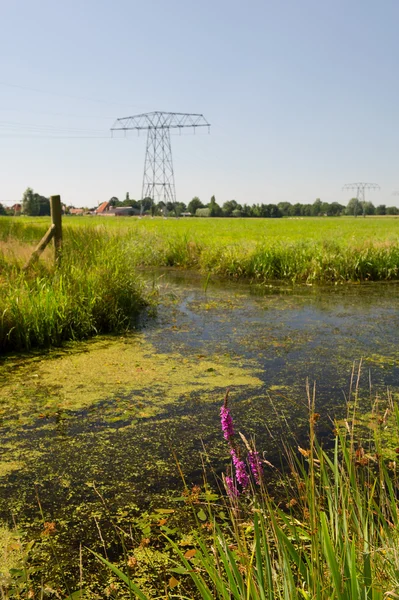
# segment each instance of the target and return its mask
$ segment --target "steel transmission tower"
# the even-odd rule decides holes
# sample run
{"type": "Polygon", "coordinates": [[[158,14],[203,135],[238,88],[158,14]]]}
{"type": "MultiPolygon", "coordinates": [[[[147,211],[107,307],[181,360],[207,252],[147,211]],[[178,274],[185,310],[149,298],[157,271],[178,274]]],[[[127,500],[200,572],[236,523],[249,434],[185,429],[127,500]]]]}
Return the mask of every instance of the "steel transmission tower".
{"type": "Polygon", "coordinates": [[[356,190],[356,197],[362,205],[363,215],[365,217],[365,190],[379,190],[380,186],[374,183],[356,182],[358,183],[350,183],[343,186],[342,190],[356,190]]]}
{"type": "Polygon", "coordinates": [[[192,128],[194,133],[197,127],[208,127],[209,133],[210,125],[202,114],[177,113],[156,111],[118,119],[110,131],[124,131],[135,130],[139,133],[143,130],[147,130],[147,139],[142,190],[142,199],[149,197],[153,200],[176,203],[176,198],[170,134],[170,130],[175,129],[192,128]]]}

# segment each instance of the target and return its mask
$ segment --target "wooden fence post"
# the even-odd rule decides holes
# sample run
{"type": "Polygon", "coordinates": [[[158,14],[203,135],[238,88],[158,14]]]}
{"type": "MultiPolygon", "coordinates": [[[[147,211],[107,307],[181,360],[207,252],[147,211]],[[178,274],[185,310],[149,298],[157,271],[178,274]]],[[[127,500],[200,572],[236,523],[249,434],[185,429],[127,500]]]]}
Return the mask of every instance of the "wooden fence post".
{"type": "Polygon", "coordinates": [[[58,268],[61,264],[62,242],[62,213],[60,195],[50,196],[50,201],[51,217],[52,223],[49,229],[43,237],[27,262],[23,268],[26,271],[35,262],[51,240],[54,238],[55,258],[55,264],[58,268]]]}
{"type": "Polygon", "coordinates": [[[62,246],[62,217],[61,200],[59,195],[50,196],[51,219],[54,226],[54,238],[55,260],[56,265],[60,266],[61,262],[62,246]]]}

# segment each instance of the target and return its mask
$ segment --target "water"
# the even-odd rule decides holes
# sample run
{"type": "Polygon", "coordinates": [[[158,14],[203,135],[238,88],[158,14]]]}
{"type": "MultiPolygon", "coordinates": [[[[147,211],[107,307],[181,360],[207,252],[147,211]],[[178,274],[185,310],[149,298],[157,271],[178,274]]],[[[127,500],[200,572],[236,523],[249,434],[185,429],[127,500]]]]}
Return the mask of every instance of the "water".
{"type": "Polygon", "coordinates": [[[108,516],[124,527],[143,510],[167,504],[183,487],[180,468],[188,483],[202,483],[203,463],[218,475],[228,464],[228,452],[220,432],[219,411],[226,389],[230,387],[230,405],[237,428],[249,438],[256,437],[257,446],[271,462],[277,462],[282,442],[306,444],[307,416],[307,383],[316,385],[319,435],[328,442],[334,419],[345,415],[354,361],[363,360],[360,384],[360,408],[367,413],[376,395],[384,397],[388,386],[396,398],[399,382],[399,284],[340,285],[326,288],[275,286],[261,290],[247,285],[210,283],[205,291],[201,278],[171,272],[151,276],[162,292],[157,317],[147,317],[137,333],[70,345],[51,353],[5,358],[1,370],[3,392],[0,406],[2,445],[0,468],[0,518],[10,524],[13,520],[31,536],[41,539],[39,500],[46,520],[57,523],[57,547],[68,556],[64,572],[73,579],[76,568],[70,562],[81,542],[90,547],[100,547],[97,524],[101,524],[102,535],[111,548],[116,538],[108,516]]]}

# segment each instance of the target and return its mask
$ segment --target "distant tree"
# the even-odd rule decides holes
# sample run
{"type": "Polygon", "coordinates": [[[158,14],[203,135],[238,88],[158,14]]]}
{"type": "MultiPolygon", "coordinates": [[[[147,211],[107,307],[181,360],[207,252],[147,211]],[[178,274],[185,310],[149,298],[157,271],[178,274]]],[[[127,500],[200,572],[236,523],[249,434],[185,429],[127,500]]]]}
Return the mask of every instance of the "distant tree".
{"type": "Polygon", "coordinates": [[[372,202],[371,202],[363,201],[365,202],[361,202],[361,207],[363,216],[370,215],[374,215],[375,213],[375,207],[372,202]]]}
{"type": "Polygon", "coordinates": [[[283,216],[287,216],[289,215],[289,211],[291,204],[290,202],[281,202],[277,205],[283,216]]]}
{"type": "Polygon", "coordinates": [[[1,203],[0,206],[0,215],[3,216],[7,214],[7,212],[5,208],[1,203]]]}
{"type": "Polygon", "coordinates": [[[327,202],[322,202],[321,204],[320,211],[320,215],[323,216],[329,216],[330,214],[330,204],[327,202]]]}
{"type": "Polygon", "coordinates": [[[50,202],[49,198],[47,198],[38,194],[35,194],[36,200],[39,206],[39,216],[49,216],[50,214],[50,202]]]}
{"type": "Polygon", "coordinates": [[[39,195],[41,194],[34,193],[32,188],[27,188],[23,194],[22,203],[22,210],[23,214],[30,216],[45,216],[50,215],[50,203],[49,198],[39,195]]]}
{"type": "Polygon", "coordinates": [[[386,214],[389,215],[395,215],[399,214],[399,209],[397,207],[393,206],[386,208],[386,214]]]}
{"type": "Polygon", "coordinates": [[[200,208],[204,208],[204,206],[200,199],[197,197],[193,197],[191,201],[189,203],[187,207],[188,213],[189,211],[192,215],[196,215],[196,211],[200,208]]]}
{"type": "Polygon", "coordinates": [[[123,203],[125,206],[129,206],[136,209],[136,210],[140,210],[141,204],[141,202],[133,199],[126,200],[126,198],[123,202],[123,203]]]}
{"type": "Polygon", "coordinates": [[[384,204],[376,207],[376,215],[386,215],[386,205],[384,204]]]}
{"type": "Polygon", "coordinates": [[[210,202],[208,206],[209,210],[209,216],[212,217],[218,217],[222,216],[223,212],[221,207],[217,204],[215,197],[216,196],[212,196],[210,202]]]}
{"type": "Polygon", "coordinates": [[[261,204],[257,206],[257,212],[259,217],[262,218],[269,218],[270,216],[270,211],[268,206],[263,204],[261,204]]]}
{"type": "Polygon", "coordinates": [[[152,212],[152,210],[154,203],[153,199],[149,197],[146,197],[140,201],[140,212],[143,214],[147,213],[148,214],[152,212]]]}
{"type": "Polygon", "coordinates": [[[338,216],[345,213],[345,207],[337,202],[332,202],[330,205],[329,214],[332,216],[338,216]]]}
{"type": "Polygon", "coordinates": [[[269,204],[268,206],[270,219],[271,218],[280,218],[282,217],[282,213],[276,204],[269,204]]]}
{"type": "Polygon", "coordinates": [[[158,215],[167,216],[168,211],[167,209],[167,205],[161,200],[156,206],[156,214],[158,215]]]}
{"type": "Polygon", "coordinates": [[[110,205],[110,206],[115,207],[120,205],[121,204],[118,198],[116,197],[111,197],[109,201],[110,205]]]}
{"type": "Polygon", "coordinates": [[[347,208],[346,206],[345,212],[347,215],[351,215],[356,216],[362,213],[362,209],[360,201],[356,198],[352,198],[348,203],[347,208]]]}
{"type": "Polygon", "coordinates": [[[250,217],[251,215],[251,208],[249,205],[245,204],[242,207],[242,217],[250,217]]]}
{"type": "Polygon", "coordinates": [[[176,202],[174,207],[176,216],[180,216],[182,213],[187,212],[187,206],[182,202],[176,202]]]}
{"type": "Polygon", "coordinates": [[[25,191],[22,198],[22,213],[29,216],[38,216],[40,209],[37,197],[36,196],[33,191],[33,189],[28,187],[25,191]]]}
{"type": "Polygon", "coordinates": [[[227,217],[231,216],[234,210],[241,210],[241,206],[234,200],[230,200],[225,202],[222,207],[223,215],[227,217]]]}
{"type": "Polygon", "coordinates": [[[322,203],[320,199],[321,198],[317,198],[312,205],[312,209],[311,210],[312,216],[319,216],[322,212],[322,203]]]}
{"type": "Polygon", "coordinates": [[[290,205],[289,210],[289,216],[301,216],[301,209],[302,205],[299,203],[297,203],[293,205],[290,205]]]}

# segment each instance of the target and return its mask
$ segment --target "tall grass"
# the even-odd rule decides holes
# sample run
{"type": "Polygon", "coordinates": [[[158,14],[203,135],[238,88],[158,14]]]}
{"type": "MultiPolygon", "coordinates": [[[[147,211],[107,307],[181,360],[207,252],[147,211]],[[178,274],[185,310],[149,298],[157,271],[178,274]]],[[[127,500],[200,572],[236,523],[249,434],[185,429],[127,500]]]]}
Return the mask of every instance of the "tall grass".
{"type": "MultiPolygon", "coordinates": [[[[149,297],[135,271],[135,266],[125,240],[92,230],[88,236],[84,229],[65,236],[61,268],[56,270],[51,261],[39,260],[27,273],[21,268],[30,248],[25,252],[21,252],[20,245],[16,245],[17,251],[13,253],[13,237],[8,237],[8,249],[4,245],[0,253],[0,351],[22,350],[59,344],[65,340],[85,338],[98,333],[116,331],[129,327],[140,311],[149,302],[149,297]]],[[[30,239],[32,232],[29,227],[18,232],[23,240],[30,239]]]]}
{"type": "MultiPolygon", "coordinates": [[[[239,497],[231,494],[227,504],[228,526],[220,522],[220,506],[208,506],[208,518],[213,531],[209,534],[199,525],[193,536],[193,549],[188,552],[169,537],[170,548],[175,552],[179,580],[173,577],[165,597],[233,600],[380,600],[399,597],[399,485],[396,462],[384,459],[384,433],[389,413],[394,416],[395,428],[399,428],[399,409],[391,403],[382,416],[374,412],[373,436],[367,445],[364,439],[356,440],[356,401],[352,406],[347,420],[336,427],[333,447],[327,451],[319,444],[316,432],[319,415],[315,412],[314,395],[309,394],[309,435],[307,448],[286,449],[288,472],[272,496],[265,476],[258,487],[254,481],[239,497]]],[[[133,581],[105,559],[101,559],[130,589],[132,596],[146,600],[151,597],[133,581]]]]}
{"type": "MultiPolygon", "coordinates": [[[[237,279],[247,279],[262,283],[274,280],[282,280],[299,283],[330,283],[395,280],[399,278],[399,239],[396,219],[324,219],[276,220],[214,219],[195,220],[131,219],[104,219],[65,219],[64,236],[70,247],[79,252],[100,241],[118,238],[122,247],[128,249],[130,262],[138,266],[161,266],[193,269],[222,278],[237,279]]],[[[15,238],[28,243],[40,238],[46,228],[42,220],[38,218],[31,221],[3,217],[0,221],[0,240],[15,238]]]]}
{"type": "MultiPolygon", "coordinates": [[[[385,463],[381,433],[384,429],[387,412],[383,418],[376,415],[376,434],[367,452],[362,442],[355,443],[355,409],[345,426],[337,427],[333,451],[326,451],[320,446],[315,432],[318,415],[314,410],[314,396],[310,404],[309,446],[298,455],[291,450],[286,451],[291,473],[287,476],[285,490],[289,492],[286,498],[272,499],[264,483],[258,493],[252,488],[250,500],[244,511],[237,498],[230,505],[231,530],[228,535],[215,523],[211,547],[199,535],[197,539],[196,570],[192,567],[179,549],[175,547],[202,598],[266,599],[375,600],[390,597],[398,597],[399,587],[399,521],[398,482],[396,474],[396,463],[385,463]]],[[[399,427],[399,410],[391,404],[396,417],[396,427],[399,427]]]]}

